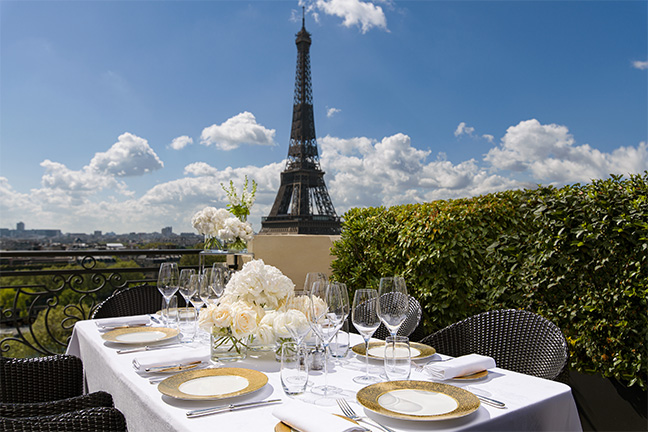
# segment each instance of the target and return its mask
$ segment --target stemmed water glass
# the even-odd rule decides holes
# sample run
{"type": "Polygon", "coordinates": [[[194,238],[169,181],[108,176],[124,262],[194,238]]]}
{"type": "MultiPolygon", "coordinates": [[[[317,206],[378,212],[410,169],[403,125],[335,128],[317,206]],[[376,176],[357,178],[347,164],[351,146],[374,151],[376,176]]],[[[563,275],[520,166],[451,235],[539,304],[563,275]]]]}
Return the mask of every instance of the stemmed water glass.
{"type": "Polygon", "coordinates": [[[378,292],[374,289],[360,289],[355,291],[351,313],[354,326],[363,337],[365,344],[365,353],[366,373],[362,376],[357,376],[353,378],[354,382],[367,385],[379,382],[380,378],[369,375],[369,362],[368,358],[369,340],[381,323],[377,314],[378,292]]]}
{"type": "Polygon", "coordinates": [[[396,336],[399,328],[406,318],[409,302],[405,280],[401,277],[382,277],[380,281],[378,293],[377,314],[392,336],[396,336]]]}
{"type": "Polygon", "coordinates": [[[349,312],[349,306],[348,295],[345,284],[336,282],[326,283],[320,281],[313,283],[309,295],[311,299],[311,315],[310,323],[313,330],[320,339],[324,348],[325,352],[324,370],[325,382],[324,386],[315,387],[312,391],[315,393],[324,395],[325,399],[330,393],[338,393],[342,390],[336,387],[328,385],[328,370],[326,356],[330,342],[342,325],[349,312]]]}
{"type": "Polygon", "coordinates": [[[311,291],[313,284],[322,282],[327,284],[328,280],[326,274],[319,272],[309,272],[306,276],[303,290],[307,295],[311,291]]]}
{"type": "Polygon", "coordinates": [[[211,304],[215,305],[218,304],[219,300],[223,293],[224,289],[224,284],[222,281],[223,276],[220,269],[206,268],[203,271],[200,283],[199,294],[205,304],[209,305],[211,304]]]}
{"type": "Polygon", "coordinates": [[[194,333],[194,339],[199,338],[198,329],[199,314],[204,302],[200,295],[200,289],[201,285],[202,275],[198,274],[193,274],[190,278],[190,282],[189,282],[191,294],[189,299],[194,308],[195,308],[196,318],[194,333]]]}
{"type": "Polygon", "coordinates": [[[179,287],[178,284],[179,275],[177,263],[162,263],[159,270],[157,285],[158,289],[163,296],[165,301],[165,308],[167,312],[166,316],[169,316],[169,302],[172,296],[177,292],[179,287]]]}
{"type": "Polygon", "coordinates": [[[287,309],[295,309],[305,313],[306,314],[307,322],[303,323],[297,320],[291,320],[286,326],[291,336],[296,342],[298,351],[301,351],[305,337],[307,336],[311,329],[311,328],[308,322],[310,314],[310,297],[306,291],[298,290],[293,292],[293,295],[287,300],[287,309]],[[306,304],[301,304],[303,302],[306,304]]]}
{"type": "Polygon", "coordinates": [[[185,300],[186,304],[189,305],[191,294],[192,296],[192,287],[190,284],[190,277],[195,274],[195,269],[181,269],[179,276],[179,283],[178,281],[179,288],[178,290],[185,300]]]}

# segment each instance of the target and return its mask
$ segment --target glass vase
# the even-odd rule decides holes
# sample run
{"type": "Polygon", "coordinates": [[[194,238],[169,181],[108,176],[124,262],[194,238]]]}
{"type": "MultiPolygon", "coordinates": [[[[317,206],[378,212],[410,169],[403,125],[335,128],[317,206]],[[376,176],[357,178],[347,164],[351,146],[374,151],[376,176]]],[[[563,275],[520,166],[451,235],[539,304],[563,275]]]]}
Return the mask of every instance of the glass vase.
{"type": "MultiPolygon", "coordinates": [[[[296,344],[294,339],[290,337],[286,338],[281,337],[276,340],[274,349],[275,353],[275,360],[279,362],[281,361],[282,350],[283,344],[289,343],[296,344]]],[[[294,345],[295,349],[283,354],[289,354],[290,359],[297,356],[297,352],[296,345],[294,345]]]]}
{"type": "Polygon", "coordinates": [[[230,329],[214,328],[211,334],[210,341],[211,359],[215,362],[228,362],[242,360],[247,357],[249,340],[249,336],[238,338],[231,333],[230,329]]]}
{"type": "Polygon", "coordinates": [[[247,243],[238,237],[236,240],[230,241],[222,241],[223,249],[229,252],[240,253],[245,253],[247,250],[247,243]]]}

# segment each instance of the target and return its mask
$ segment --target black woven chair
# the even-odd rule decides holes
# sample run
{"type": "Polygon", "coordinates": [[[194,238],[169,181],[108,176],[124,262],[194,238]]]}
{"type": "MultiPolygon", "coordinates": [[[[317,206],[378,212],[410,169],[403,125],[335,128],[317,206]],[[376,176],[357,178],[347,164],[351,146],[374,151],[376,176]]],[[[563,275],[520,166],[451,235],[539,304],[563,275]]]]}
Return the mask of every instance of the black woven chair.
{"type": "Polygon", "coordinates": [[[17,431],[122,431],[126,430],[126,423],[122,414],[113,407],[113,400],[111,394],[101,391],[83,395],[83,365],[79,358],[65,354],[45,357],[22,359],[0,357],[0,430],[17,431]]]}
{"type": "Polygon", "coordinates": [[[119,410],[109,407],[95,407],[82,410],[64,413],[56,415],[15,418],[0,417],[0,430],[10,432],[34,432],[38,431],[73,432],[117,432],[126,431],[126,422],[124,416],[119,410]]]}
{"type": "MultiPolygon", "coordinates": [[[[163,297],[157,288],[149,285],[140,285],[115,292],[109,297],[97,306],[90,319],[118,317],[136,315],[152,314],[162,309],[163,297]]],[[[184,299],[179,297],[179,306],[184,306],[184,299]]]]}
{"type": "Polygon", "coordinates": [[[455,357],[473,353],[494,357],[498,367],[538,377],[566,382],[568,350],[564,335],[558,327],[546,319],[536,314],[522,310],[507,309],[485,312],[451,325],[422,339],[421,342],[435,348],[438,352],[455,357]]]}
{"type": "MultiPolygon", "coordinates": [[[[421,317],[422,311],[420,303],[414,298],[408,295],[409,304],[408,305],[407,317],[398,329],[397,334],[401,336],[409,336],[414,332],[418,325],[421,317]]],[[[381,322],[378,328],[372,337],[383,340],[390,335],[389,331],[382,322],[381,322]]],[[[358,333],[354,326],[351,331],[358,333]]],[[[362,313],[361,310],[356,310],[356,313],[362,313]]]]}
{"type": "Polygon", "coordinates": [[[0,403],[29,403],[46,402],[79,396],[83,394],[83,366],[81,360],[77,357],[65,355],[51,356],[25,359],[0,357],[0,403]]]}

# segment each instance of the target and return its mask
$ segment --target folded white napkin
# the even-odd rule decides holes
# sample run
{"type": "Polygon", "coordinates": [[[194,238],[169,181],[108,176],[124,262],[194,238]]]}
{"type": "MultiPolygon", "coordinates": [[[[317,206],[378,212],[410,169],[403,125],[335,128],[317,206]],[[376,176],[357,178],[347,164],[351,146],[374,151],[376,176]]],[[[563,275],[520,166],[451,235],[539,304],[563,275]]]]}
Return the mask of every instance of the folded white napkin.
{"type": "Polygon", "coordinates": [[[295,400],[291,400],[278,406],[273,412],[274,416],[286,424],[302,432],[346,432],[362,431],[366,430],[356,424],[315,407],[314,405],[295,400]]]}
{"type": "Polygon", "coordinates": [[[145,315],[140,316],[130,316],[124,317],[110,318],[96,319],[95,322],[98,327],[110,327],[126,325],[147,325],[150,321],[149,317],[145,315]]]}
{"type": "Polygon", "coordinates": [[[424,365],[424,369],[432,378],[444,380],[471,374],[496,367],[495,360],[490,357],[477,354],[469,354],[446,361],[424,365]]]}
{"type": "Polygon", "coordinates": [[[210,360],[209,348],[200,348],[198,349],[184,349],[180,351],[172,351],[164,350],[147,352],[140,355],[133,359],[133,367],[140,372],[144,372],[146,368],[165,366],[183,365],[189,363],[201,361],[206,362],[210,360]]]}

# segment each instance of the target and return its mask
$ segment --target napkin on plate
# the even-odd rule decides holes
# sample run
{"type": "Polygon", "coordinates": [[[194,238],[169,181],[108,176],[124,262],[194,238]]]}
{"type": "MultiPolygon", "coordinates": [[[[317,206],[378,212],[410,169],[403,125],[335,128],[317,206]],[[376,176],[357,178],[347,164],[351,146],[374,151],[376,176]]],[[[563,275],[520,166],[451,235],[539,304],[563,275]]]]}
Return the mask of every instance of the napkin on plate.
{"type": "Polygon", "coordinates": [[[345,432],[364,431],[365,429],[354,423],[320,409],[310,404],[299,401],[293,400],[278,406],[273,412],[274,416],[286,424],[302,432],[345,432]]]}
{"type": "Polygon", "coordinates": [[[183,349],[182,351],[172,352],[165,350],[159,351],[153,351],[145,353],[133,359],[133,367],[138,371],[145,372],[145,368],[165,366],[183,365],[189,363],[201,361],[206,362],[210,360],[210,356],[209,349],[193,349],[189,350],[183,349]]]}
{"type": "Polygon", "coordinates": [[[442,362],[428,364],[424,366],[424,369],[432,378],[444,380],[467,375],[496,367],[495,360],[490,357],[477,354],[469,354],[442,362]]]}
{"type": "Polygon", "coordinates": [[[148,316],[142,315],[144,316],[132,316],[112,318],[96,319],[95,322],[98,327],[110,327],[132,325],[144,325],[149,324],[150,321],[148,316]]]}

